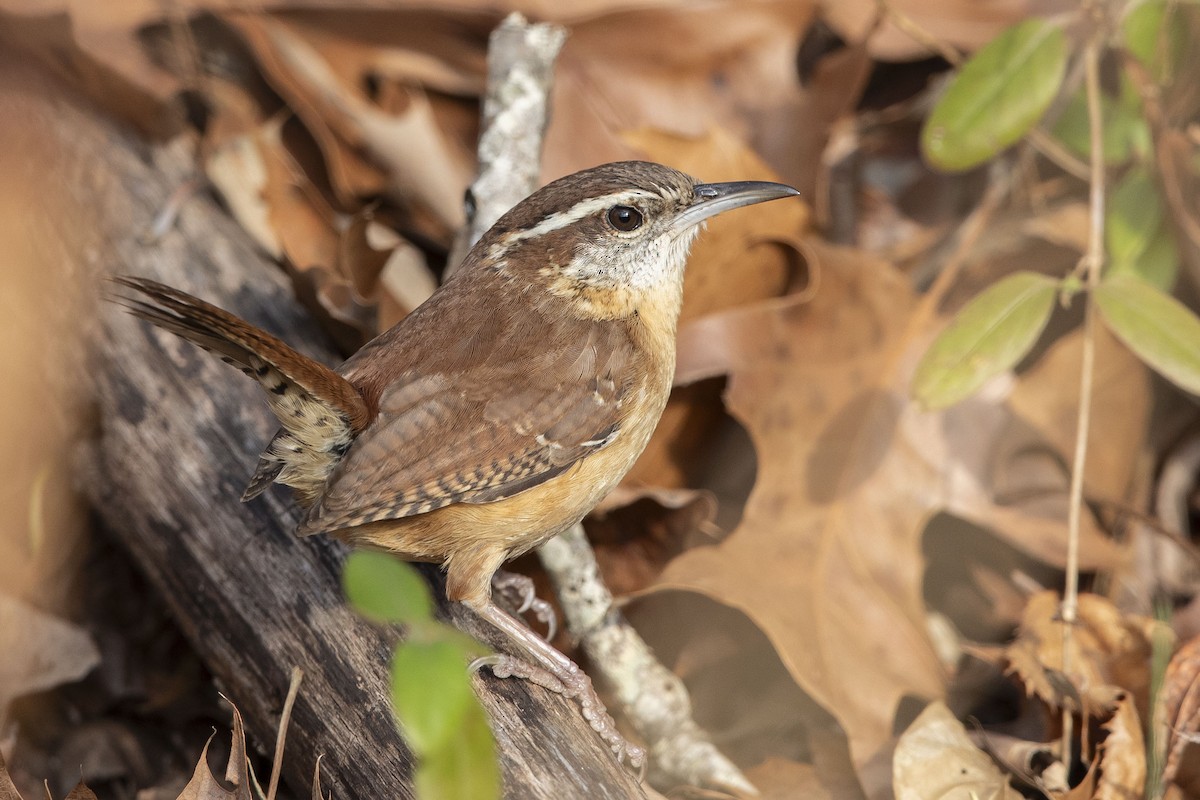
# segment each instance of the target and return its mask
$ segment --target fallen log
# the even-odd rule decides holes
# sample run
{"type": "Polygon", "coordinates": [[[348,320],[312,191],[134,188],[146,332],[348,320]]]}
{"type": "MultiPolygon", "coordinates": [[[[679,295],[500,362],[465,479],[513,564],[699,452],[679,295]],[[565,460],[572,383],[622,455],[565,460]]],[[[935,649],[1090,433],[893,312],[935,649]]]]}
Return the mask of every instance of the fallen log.
{"type": "MultiPolygon", "coordinates": [[[[339,586],[344,547],[326,538],[298,539],[292,535],[297,513],[282,492],[242,505],[239,494],[274,426],[256,387],[205,352],[123,314],[118,307],[96,302],[98,320],[83,320],[91,342],[90,377],[80,387],[95,392],[99,437],[81,460],[80,483],[106,528],[125,547],[159,593],[146,602],[164,602],[225,693],[241,710],[253,741],[272,743],[293,666],[306,672],[287,737],[284,776],[296,795],[306,797],[318,754],[323,786],[338,798],[412,797],[412,759],[393,723],[388,696],[388,661],[399,632],[371,625],[347,608],[339,586]]],[[[142,237],[173,191],[192,176],[188,147],[150,145],[77,98],[59,81],[14,60],[0,66],[0,106],[6,119],[22,121],[0,136],[0,148],[34,141],[46,160],[44,209],[64,231],[55,245],[72,274],[102,290],[103,277],[120,272],[152,277],[223,306],[329,364],[335,360],[328,345],[293,299],[285,278],[208,195],[201,193],[184,204],[175,227],[152,244],[142,237]]],[[[608,754],[571,701],[519,681],[501,681],[484,672],[474,682],[496,732],[507,798],[624,798],[645,796],[635,779],[608,754]]],[[[502,648],[504,643],[464,610],[443,608],[441,612],[465,630],[502,648]]]]}

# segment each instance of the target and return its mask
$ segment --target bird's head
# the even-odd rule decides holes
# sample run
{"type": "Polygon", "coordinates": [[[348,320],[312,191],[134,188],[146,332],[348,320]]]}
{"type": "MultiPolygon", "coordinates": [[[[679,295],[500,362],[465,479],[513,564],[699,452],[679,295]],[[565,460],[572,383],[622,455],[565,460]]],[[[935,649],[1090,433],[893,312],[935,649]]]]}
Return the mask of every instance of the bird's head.
{"type": "Polygon", "coordinates": [[[472,253],[484,266],[506,275],[535,291],[539,287],[568,300],[580,316],[601,319],[625,318],[650,304],[671,306],[677,316],[688,250],[706,220],[718,213],[748,205],[798,194],[791,186],[767,182],[703,183],[678,170],[650,162],[630,161],[607,164],[563,177],[542,188],[512,208],[486,233],[472,253]]]}

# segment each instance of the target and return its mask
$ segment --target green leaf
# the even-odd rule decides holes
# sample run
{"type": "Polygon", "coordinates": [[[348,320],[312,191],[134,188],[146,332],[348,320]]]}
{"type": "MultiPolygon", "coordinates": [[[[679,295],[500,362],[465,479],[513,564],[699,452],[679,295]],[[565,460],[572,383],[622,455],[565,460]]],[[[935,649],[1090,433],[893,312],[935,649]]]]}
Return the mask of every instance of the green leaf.
{"type": "Polygon", "coordinates": [[[494,652],[490,647],[471,636],[449,625],[434,621],[430,624],[421,626],[418,630],[410,631],[409,640],[425,642],[449,642],[460,649],[466,659],[471,660],[488,655],[494,652]]]}
{"type": "Polygon", "coordinates": [[[1034,19],[1010,27],[976,53],[957,74],[927,120],[921,138],[922,150],[929,164],[946,171],[963,171],[985,162],[1020,139],[1037,123],[1059,90],[1067,59],[1066,39],[1062,29],[1046,21],[1034,19]]]}
{"type": "Polygon", "coordinates": [[[501,779],[494,739],[481,709],[476,706],[461,722],[456,737],[448,745],[428,754],[419,762],[415,777],[416,795],[422,800],[495,800],[501,796],[501,779]]]}
{"type": "MultiPolygon", "coordinates": [[[[1101,121],[1103,132],[1103,156],[1106,164],[1115,165],[1127,162],[1135,155],[1148,152],[1150,147],[1150,131],[1140,112],[1140,106],[1134,97],[1131,101],[1126,93],[1117,99],[1106,93],[1101,93],[1101,121]]],[[[1075,154],[1085,159],[1090,157],[1090,127],[1087,105],[1086,92],[1081,88],[1069,100],[1054,126],[1053,135],[1075,154]]]]}
{"type": "Polygon", "coordinates": [[[915,399],[928,409],[944,408],[970,396],[989,379],[1014,366],[1033,346],[1050,316],[1059,285],[1054,279],[1032,272],[1017,272],[1001,280],[970,301],[934,342],[919,364],[914,377],[912,392],[915,399]]]}
{"type": "Polygon", "coordinates": [[[444,746],[457,735],[461,724],[472,707],[479,707],[471,686],[468,668],[468,655],[458,642],[448,641],[406,642],[398,646],[392,661],[391,687],[394,711],[407,740],[417,755],[422,757],[444,746]]]}
{"type": "Polygon", "coordinates": [[[1132,274],[1109,275],[1095,288],[1094,299],[1102,317],[1111,330],[1143,361],[1176,385],[1193,394],[1200,394],[1200,320],[1182,303],[1132,274]]]}
{"type": "Polygon", "coordinates": [[[1164,214],[1158,188],[1147,169],[1139,167],[1129,171],[1110,196],[1106,214],[1106,242],[1109,258],[1109,273],[1113,275],[1122,274],[1133,274],[1162,290],[1169,290],[1175,280],[1179,259],[1170,225],[1164,214]]]}
{"type": "Polygon", "coordinates": [[[387,554],[368,551],[355,551],[348,557],[343,574],[344,589],[352,605],[362,614],[378,621],[408,623],[418,623],[431,619],[433,606],[431,594],[423,578],[413,566],[387,554]]]}
{"type": "Polygon", "coordinates": [[[1122,22],[1121,33],[1125,49],[1145,66],[1151,80],[1161,86],[1169,83],[1180,65],[1180,59],[1186,43],[1186,23],[1183,15],[1195,12],[1195,8],[1189,8],[1175,0],[1151,0],[1132,7],[1122,22]]]}

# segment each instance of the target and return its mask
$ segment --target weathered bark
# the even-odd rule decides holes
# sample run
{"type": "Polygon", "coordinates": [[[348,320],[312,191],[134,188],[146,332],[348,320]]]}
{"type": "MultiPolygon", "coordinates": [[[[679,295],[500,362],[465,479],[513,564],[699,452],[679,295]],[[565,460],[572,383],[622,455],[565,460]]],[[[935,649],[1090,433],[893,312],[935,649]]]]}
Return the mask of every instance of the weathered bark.
{"type": "MultiPolygon", "coordinates": [[[[80,480],[106,525],[134,557],[246,720],[252,739],[264,745],[272,741],[293,665],[306,672],[288,735],[284,777],[304,797],[319,753],[323,783],[338,798],[411,797],[411,757],[394,727],[388,699],[388,661],[397,632],[373,627],[345,607],[338,581],[344,548],[326,538],[298,539],[291,534],[297,515],[282,491],[244,505],[237,500],[258,454],[275,427],[253,383],[194,346],[128,317],[116,307],[99,303],[90,368],[98,405],[99,440],[82,461],[80,480]]],[[[292,297],[282,273],[254,249],[240,228],[206,195],[188,201],[174,230],[152,245],[139,241],[172,192],[190,174],[186,148],[153,148],[74,100],[60,86],[11,63],[0,63],[0,114],[16,124],[0,135],[0,149],[38,148],[47,162],[37,167],[62,236],[53,244],[82,281],[117,272],[149,276],[214,302],[279,335],[303,351],[330,362],[333,357],[292,297]]],[[[511,798],[623,798],[644,796],[635,779],[605,751],[572,702],[519,681],[499,681],[486,672],[474,679],[499,742],[506,793],[511,798]]],[[[463,628],[501,647],[505,645],[462,609],[447,612],[463,628]]]]}

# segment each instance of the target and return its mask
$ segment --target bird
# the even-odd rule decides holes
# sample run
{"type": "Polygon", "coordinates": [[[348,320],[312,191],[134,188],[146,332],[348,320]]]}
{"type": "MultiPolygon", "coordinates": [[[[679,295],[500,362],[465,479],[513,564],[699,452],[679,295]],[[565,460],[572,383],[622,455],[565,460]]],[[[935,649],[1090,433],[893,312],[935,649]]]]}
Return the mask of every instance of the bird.
{"type": "Polygon", "coordinates": [[[274,483],[290,486],[303,513],[298,535],[330,534],[354,546],[388,551],[405,560],[440,564],[445,571],[447,599],[464,604],[508,637],[520,655],[489,656],[486,663],[498,677],[520,676],[577,699],[596,732],[618,758],[639,766],[645,751],[621,737],[584,672],[560,651],[493,601],[491,581],[502,565],[580,522],[624,476],[647,445],[671,392],[687,255],[705,221],[719,213],[800,193],[786,184],[762,181],[707,183],[656,162],[628,161],[600,165],[552,181],[511,208],[474,245],[457,271],[416,309],[334,369],[302,354],[267,332],[188,293],[145,278],[118,276],[118,299],[132,314],[214,353],[257,381],[281,426],[262,454],[242,500],[251,501],[274,483]]]}

